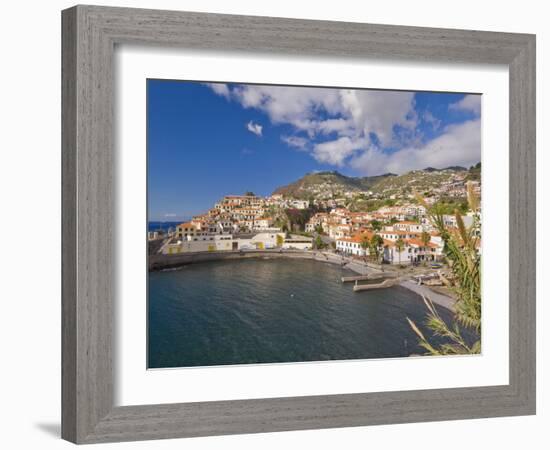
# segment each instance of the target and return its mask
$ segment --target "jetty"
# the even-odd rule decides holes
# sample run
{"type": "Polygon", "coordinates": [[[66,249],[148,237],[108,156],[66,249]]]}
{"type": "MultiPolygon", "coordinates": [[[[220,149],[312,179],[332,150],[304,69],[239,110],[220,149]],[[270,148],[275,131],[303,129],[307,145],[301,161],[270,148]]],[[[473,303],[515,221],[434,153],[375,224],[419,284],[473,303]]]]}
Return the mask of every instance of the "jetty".
{"type": "Polygon", "coordinates": [[[401,282],[400,278],[394,277],[396,278],[385,278],[382,282],[378,283],[366,284],[355,284],[353,288],[354,292],[360,291],[380,289],[387,288],[395,285],[401,282]]]}
{"type": "Polygon", "coordinates": [[[396,278],[398,274],[391,272],[375,272],[369,274],[363,275],[349,276],[345,276],[341,277],[341,283],[362,281],[383,279],[396,278]]]}
{"type": "Polygon", "coordinates": [[[349,282],[362,281],[371,279],[370,275],[359,275],[357,276],[345,276],[341,277],[341,282],[344,283],[349,282]]]}

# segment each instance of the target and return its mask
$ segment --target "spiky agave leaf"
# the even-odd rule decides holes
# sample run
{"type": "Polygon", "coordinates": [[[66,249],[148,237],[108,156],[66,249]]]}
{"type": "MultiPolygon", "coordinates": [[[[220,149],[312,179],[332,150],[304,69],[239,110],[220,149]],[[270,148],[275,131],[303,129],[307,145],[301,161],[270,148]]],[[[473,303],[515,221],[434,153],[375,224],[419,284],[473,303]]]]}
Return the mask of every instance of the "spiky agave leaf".
{"type": "Polygon", "coordinates": [[[406,317],[407,320],[409,324],[413,330],[419,337],[422,341],[424,341],[426,340],[424,336],[420,330],[412,320],[408,317],[406,317]]]}
{"type": "MultiPolygon", "coordinates": [[[[481,288],[480,281],[481,273],[480,257],[477,251],[477,244],[478,238],[476,233],[479,223],[477,215],[474,216],[474,223],[471,228],[466,227],[461,215],[455,210],[458,233],[453,233],[446,227],[442,212],[436,207],[429,208],[425,201],[415,192],[418,202],[427,208],[431,222],[441,235],[444,243],[444,252],[452,273],[452,284],[443,276],[444,283],[453,288],[458,298],[455,307],[455,315],[456,321],[451,328],[442,320],[437,311],[429,299],[423,298],[429,312],[426,324],[435,334],[445,338],[450,341],[435,348],[421,335],[419,344],[431,354],[480,353],[480,340],[468,347],[461,334],[458,323],[465,327],[474,329],[476,333],[481,334],[481,288]]],[[[469,191],[469,206],[475,212],[480,205],[471,185],[469,191]]],[[[415,332],[419,329],[408,319],[415,332]]]]}

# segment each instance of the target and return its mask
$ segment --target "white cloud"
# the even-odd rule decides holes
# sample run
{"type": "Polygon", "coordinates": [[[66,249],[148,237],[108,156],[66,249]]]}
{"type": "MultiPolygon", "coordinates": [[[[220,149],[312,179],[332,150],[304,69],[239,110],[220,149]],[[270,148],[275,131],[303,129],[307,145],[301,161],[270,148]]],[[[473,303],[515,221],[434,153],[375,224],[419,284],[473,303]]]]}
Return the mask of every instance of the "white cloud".
{"type": "Polygon", "coordinates": [[[441,120],[437,119],[430,111],[425,111],[423,115],[422,116],[423,120],[431,125],[434,130],[438,130],[441,125],[441,120]]]}
{"type": "Polygon", "coordinates": [[[313,150],[313,155],[316,160],[322,163],[326,163],[338,166],[343,166],[346,159],[365,145],[364,140],[358,140],[354,141],[347,137],[341,137],[335,140],[324,142],[314,145],[313,150]]]}
{"type": "Polygon", "coordinates": [[[289,146],[292,147],[303,150],[305,150],[307,146],[308,142],[309,141],[305,138],[297,136],[281,136],[281,140],[289,146]]]}
{"type": "Polygon", "coordinates": [[[338,137],[346,136],[352,139],[369,138],[372,132],[383,146],[399,145],[394,128],[398,126],[413,131],[418,121],[414,110],[414,92],[336,89],[275,86],[237,85],[228,93],[218,87],[213,91],[220,95],[229,96],[244,107],[257,109],[267,114],[273,124],[289,124],[298,132],[303,131],[311,138],[320,135],[335,133],[338,137]]]}
{"type": "Polygon", "coordinates": [[[324,111],[331,115],[340,112],[339,91],[335,89],[311,88],[277,86],[239,85],[232,90],[232,96],[246,108],[254,108],[265,112],[273,123],[280,124],[289,124],[299,130],[307,131],[315,129],[319,112],[324,111]]]}
{"type": "MultiPolygon", "coordinates": [[[[281,136],[281,140],[289,146],[308,152],[319,162],[341,167],[347,164],[363,173],[372,175],[389,172],[402,173],[408,170],[424,168],[428,166],[441,167],[452,165],[470,165],[480,161],[480,125],[478,120],[457,124],[441,129],[441,121],[426,110],[420,117],[415,109],[414,92],[337,89],[275,86],[237,85],[223,88],[210,86],[217,94],[239,103],[245,108],[251,108],[265,113],[272,123],[290,126],[293,134],[281,136]],[[442,135],[424,144],[421,124],[429,124],[442,135]]],[[[451,105],[449,109],[471,111],[479,115],[481,107],[479,95],[468,95],[458,102],[451,105]]],[[[263,133],[261,126],[250,121],[246,128],[259,136],[263,133]]]]}
{"type": "Polygon", "coordinates": [[[401,149],[392,153],[387,153],[377,148],[372,147],[353,158],[350,162],[351,166],[365,175],[375,175],[390,172],[399,174],[411,170],[429,167],[443,168],[454,165],[468,167],[480,161],[481,135],[480,120],[476,119],[459,124],[450,125],[446,127],[443,134],[422,146],[414,146],[401,149]]]}
{"type": "Polygon", "coordinates": [[[457,102],[449,105],[449,110],[462,111],[466,111],[471,112],[479,116],[481,113],[481,95],[466,95],[464,98],[457,102]]]}
{"type": "Polygon", "coordinates": [[[417,122],[416,115],[414,111],[414,92],[387,91],[348,90],[341,90],[342,105],[353,123],[356,135],[362,135],[367,139],[372,132],[383,147],[399,145],[395,140],[394,127],[398,126],[408,129],[415,129],[417,122]]]}
{"type": "Polygon", "coordinates": [[[247,130],[258,136],[262,136],[262,132],[263,126],[259,124],[252,122],[254,121],[249,121],[246,126],[247,130]]]}
{"type": "Polygon", "coordinates": [[[319,121],[316,125],[317,131],[323,134],[329,134],[335,132],[341,135],[353,134],[353,125],[349,119],[337,118],[329,119],[323,121],[319,121]]]}
{"type": "Polygon", "coordinates": [[[215,93],[228,99],[230,98],[230,90],[227,84],[221,83],[206,83],[206,85],[212,89],[215,93]]]}

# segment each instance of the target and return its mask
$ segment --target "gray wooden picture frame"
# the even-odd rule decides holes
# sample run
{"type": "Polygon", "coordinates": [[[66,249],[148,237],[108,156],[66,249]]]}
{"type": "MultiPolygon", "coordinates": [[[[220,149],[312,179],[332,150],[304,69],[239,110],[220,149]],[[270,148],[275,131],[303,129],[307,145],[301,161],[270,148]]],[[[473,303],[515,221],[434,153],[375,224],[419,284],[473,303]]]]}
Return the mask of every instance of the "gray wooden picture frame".
{"type": "Polygon", "coordinates": [[[62,438],[77,443],[88,443],[325,428],[535,414],[535,35],[257,17],[89,6],[77,6],[62,12],[62,438]],[[509,71],[510,202],[509,355],[509,384],[497,386],[315,396],[115,407],[113,401],[113,363],[114,263],[113,259],[114,171],[113,55],[116,44],[143,44],[186,48],[352,58],[376,58],[508,65],[509,71]]]}

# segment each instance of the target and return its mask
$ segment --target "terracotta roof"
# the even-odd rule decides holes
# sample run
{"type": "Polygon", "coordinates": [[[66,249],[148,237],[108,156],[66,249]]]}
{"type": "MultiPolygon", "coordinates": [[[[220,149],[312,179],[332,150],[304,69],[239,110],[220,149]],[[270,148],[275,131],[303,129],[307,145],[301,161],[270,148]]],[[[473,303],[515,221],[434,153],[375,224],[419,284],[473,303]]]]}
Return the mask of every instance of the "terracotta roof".
{"type": "Polygon", "coordinates": [[[371,238],[372,240],[373,233],[365,231],[363,232],[356,233],[352,236],[338,239],[337,240],[348,242],[361,243],[364,241],[365,237],[370,240],[371,238]]]}
{"type": "Polygon", "coordinates": [[[424,247],[437,248],[438,246],[437,244],[430,242],[429,242],[425,245],[422,241],[422,240],[414,238],[415,239],[409,239],[405,241],[406,243],[420,247],[424,247]]]}
{"type": "Polygon", "coordinates": [[[179,224],[178,227],[185,228],[197,228],[195,227],[197,226],[190,222],[186,222],[179,224]]]}

